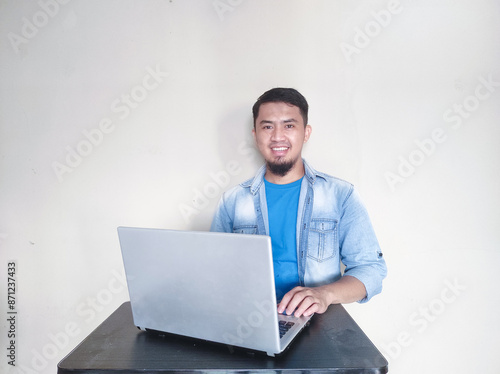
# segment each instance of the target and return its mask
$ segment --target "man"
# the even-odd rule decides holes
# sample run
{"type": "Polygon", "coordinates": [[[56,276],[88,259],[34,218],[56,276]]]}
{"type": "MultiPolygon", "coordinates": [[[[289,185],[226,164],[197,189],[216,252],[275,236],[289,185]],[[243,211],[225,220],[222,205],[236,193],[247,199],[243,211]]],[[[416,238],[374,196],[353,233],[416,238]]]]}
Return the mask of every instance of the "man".
{"type": "Polygon", "coordinates": [[[276,289],[278,301],[278,312],[299,316],[325,312],[328,306],[336,303],[365,302],[382,290],[382,281],[386,275],[386,265],[367,213],[352,185],[344,181],[314,170],[301,156],[303,145],[308,141],[312,130],[308,122],[308,105],[306,100],[298,91],[288,88],[275,88],[264,93],[253,106],[254,127],[252,131],[258,149],[265,161],[265,165],[260,169],[255,177],[226,192],[221,199],[210,231],[271,235],[276,289]],[[342,276],[340,262],[346,266],[342,276]]]}

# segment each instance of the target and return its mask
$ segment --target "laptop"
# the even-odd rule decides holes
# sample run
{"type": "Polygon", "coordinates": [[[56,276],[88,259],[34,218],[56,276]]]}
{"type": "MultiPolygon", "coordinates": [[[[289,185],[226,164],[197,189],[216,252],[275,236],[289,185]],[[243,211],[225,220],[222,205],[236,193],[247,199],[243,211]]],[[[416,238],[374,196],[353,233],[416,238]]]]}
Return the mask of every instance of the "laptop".
{"type": "Polygon", "coordinates": [[[269,356],[275,356],[284,352],[311,317],[297,317],[278,314],[274,280],[271,240],[269,236],[177,230],[119,227],[118,232],[128,287],[134,323],[139,329],[174,334],[224,344],[230,347],[240,347],[248,350],[265,352],[269,356]]]}

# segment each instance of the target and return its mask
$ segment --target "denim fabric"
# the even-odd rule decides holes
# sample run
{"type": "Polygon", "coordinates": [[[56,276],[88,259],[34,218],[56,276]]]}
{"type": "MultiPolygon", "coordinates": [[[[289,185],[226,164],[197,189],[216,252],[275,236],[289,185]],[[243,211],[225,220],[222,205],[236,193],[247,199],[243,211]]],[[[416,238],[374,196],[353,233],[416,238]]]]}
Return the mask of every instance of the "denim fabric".
{"type": "MultiPolygon", "coordinates": [[[[382,291],[382,282],[387,272],[386,264],[384,259],[367,212],[352,184],[320,172],[315,171],[304,159],[305,173],[301,187],[296,228],[298,268],[300,284],[307,287],[314,287],[334,282],[342,276],[341,261],[345,266],[344,274],[355,277],[364,284],[368,295],[359,302],[365,302],[382,291]]],[[[269,230],[264,179],[266,169],[264,165],[253,178],[225,192],[220,201],[210,231],[265,235],[269,235],[269,230]]]]}

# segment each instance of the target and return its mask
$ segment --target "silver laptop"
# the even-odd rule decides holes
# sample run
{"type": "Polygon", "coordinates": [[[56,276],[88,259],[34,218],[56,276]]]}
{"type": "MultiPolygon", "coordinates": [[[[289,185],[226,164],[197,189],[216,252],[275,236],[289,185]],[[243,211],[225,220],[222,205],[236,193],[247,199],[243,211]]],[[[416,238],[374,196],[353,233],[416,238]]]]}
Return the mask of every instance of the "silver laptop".
{"type": "Polygon", "coordinates": [[[274,283],[271,241],[269,236],[120,227],[118,231],[128,286],[134,322],[136,326],[142,329],[176,334],[263,352],[272,357],[282,353],[307,323],[310,317],[295,317],[278,314],[274,283]]]}

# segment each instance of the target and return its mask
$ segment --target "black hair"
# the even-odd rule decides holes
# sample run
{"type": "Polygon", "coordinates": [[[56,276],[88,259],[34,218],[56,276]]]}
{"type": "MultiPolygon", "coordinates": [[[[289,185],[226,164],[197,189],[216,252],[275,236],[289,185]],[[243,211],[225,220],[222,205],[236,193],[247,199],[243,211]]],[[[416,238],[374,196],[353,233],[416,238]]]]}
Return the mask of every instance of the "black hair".
{"type": "Polygon", "coordinates": [[[292,88],[285,88],[277,87],[279,88],[274,88],[267,91],[261,95],[253,106],[252,110],[254,123],[254,128],[255,126],[261,104],[272,102],[283,102],[292,105],[297,106],[299,109],[302,117],[304,121],[304,125],[308,125],[308,111],[309,107],[307,102],[305,98],[301,93],[296,90],[292,88]]]}

